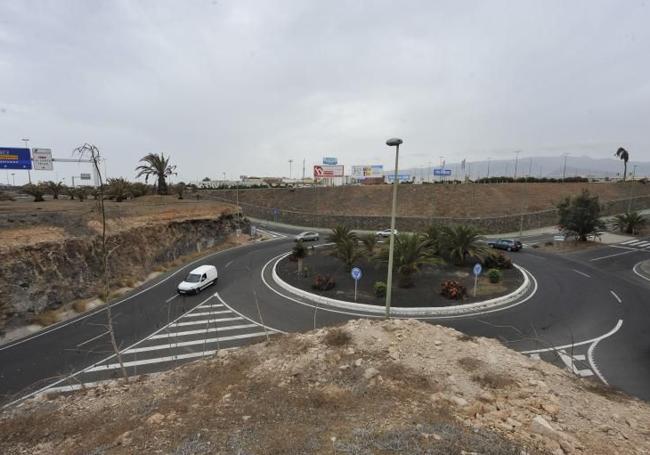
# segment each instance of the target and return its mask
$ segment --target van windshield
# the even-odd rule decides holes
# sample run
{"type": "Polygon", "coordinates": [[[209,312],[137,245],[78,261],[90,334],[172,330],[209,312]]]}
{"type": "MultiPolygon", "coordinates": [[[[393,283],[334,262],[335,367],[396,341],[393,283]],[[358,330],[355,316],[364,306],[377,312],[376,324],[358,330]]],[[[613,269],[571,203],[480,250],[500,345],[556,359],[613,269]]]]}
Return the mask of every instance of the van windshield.
{"type": "Polygon", "coordinates": [[[202,275],[190,273],[185,279],[185,282],[194,283],[200,282],[201,276],[202,275]]]}

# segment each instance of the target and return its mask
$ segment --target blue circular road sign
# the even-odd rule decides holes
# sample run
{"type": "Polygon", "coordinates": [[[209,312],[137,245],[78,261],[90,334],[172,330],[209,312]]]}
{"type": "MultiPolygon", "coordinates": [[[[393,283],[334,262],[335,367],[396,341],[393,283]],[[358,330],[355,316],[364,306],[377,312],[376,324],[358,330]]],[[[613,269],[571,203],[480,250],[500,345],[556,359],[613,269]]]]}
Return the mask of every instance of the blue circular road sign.
{"type": "Polygon", "coordinates": [[[473,272],[475,276],[476,276],[480,275],[482,271],[482,267],[480,263],[476,263],[473,269],[473,272]]]}
{"type": "Polygon", "coordinates": [[[356,267],[354,267],[351,271],[351,275],[354,280],[359,280],[362,276],[362,272],[360,268],[356,267]]]}

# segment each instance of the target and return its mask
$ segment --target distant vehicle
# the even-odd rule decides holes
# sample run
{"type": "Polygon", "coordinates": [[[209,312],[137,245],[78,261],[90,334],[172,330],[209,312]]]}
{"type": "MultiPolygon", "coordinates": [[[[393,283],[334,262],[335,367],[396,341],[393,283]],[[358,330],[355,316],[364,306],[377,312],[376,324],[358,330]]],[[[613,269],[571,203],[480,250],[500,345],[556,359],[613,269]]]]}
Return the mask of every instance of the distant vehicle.
{"type": "Polygon", "coordinates": [[[318,241],[319,239],[319,234],[315,232],[307,231],[308,232],[303,232],[295,236],[294,241],[298,242],[299,241],[318,241]]]}
{"type": "Polygon", "coordinates": [[[501,239],[494,241],[488,241],[488,245],[496,249],[500,249],[510,251],[517,251],[521,250],[523,246],[521,242],[516,240],[508,239],[501,239]]]}
{"type": "Polygon", "coordinates": [[[197,294],[204,289],[213,284],[216,284],[218,279],[218,273],[216,267],[211,265],[202,265],[191,271],[184,280],[178,286],[176,291],[180,294],[197,294]]]}
{"type": "MultiPolygon", "coordinates": [[[[391,231],[390,229],[384,229],[386,230],[378,231],[376,232],[376,236],[379,237],[385,238],[390,237],[391,231]]],[[[398,231],[396,229],[393,231],[394,235],[398,235],[398,231]]]]}

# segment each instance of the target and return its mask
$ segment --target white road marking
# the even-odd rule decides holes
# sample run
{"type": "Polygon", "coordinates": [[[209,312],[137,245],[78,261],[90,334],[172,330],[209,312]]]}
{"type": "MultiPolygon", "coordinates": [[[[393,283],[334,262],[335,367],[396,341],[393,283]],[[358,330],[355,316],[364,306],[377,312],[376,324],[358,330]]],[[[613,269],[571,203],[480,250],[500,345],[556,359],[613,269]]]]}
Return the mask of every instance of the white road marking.
{"type": "Polygon", "coordinates": [[[222,314],[227,314],[232,313],[228,310],[223,310],[219,311],[209,311],[203,312],[191,313],[186,315],[185,318],[203,316],[215,315],[222,314]]]}
{"type": "Polygon", "coordinates": [[[557,352],[562,361],[571,372],[582,377],[592,376],[594,373],[589,369],[578,369],[575,365],[575,360],[583,360],[584,362],[585,357],[584,355],[576,356],[571,356],[567,354],[565,350],[561,350],[557,352]]]}
{"type": "Polygon", "coordinates": [[[179,294],[176,294],[166,300],[165,303],[169,303],[170,302],[179,296],[179,294]]]}
{"type": "Polygon", "coordinates": [[[620,305],[622,302],[622,301],[618,295],[612,290],[610,290],[610,292],[613,296],[618,302],[620,305]]]}
{"type": "Polygon", "coordinates": [[[569,344],[547,348],[537,349],[524,351],[520,351],[520,353],[525,354],[541,353],[545,352],[554,351],[560,350],[588,344],[600,341],[614,334],[619,330],[623,323],[623,319],[619,319],[617,323],[614,328],[605,334],[594,338],[571,344],[569,344]]]}
{"type": "Polygon", "coordinates": [[[233,260],[229,261],[225,266],[225,268],[228,268],[233,262],[233,260]]]}
{"type": "Polygon", "coordinates": [[[133,348],[125,351],[122,353],[126,355],[131,354],[166,349],[174,349],[180,347],[208,344],[252,338],[262,337],[267,334],[264,332],[254,332],[254,333],[235,335],[195,340],[180,342],[149,346],[145,346],[138,348],[133,348]]]}
{"type": "Polygon", "coordinates": [[[76,347],[80,347],[86,344],[104,336],[110,334],[110,331],[107,331],[103,333],[85,341],[77,345],[76,347]]]}
{"type": "Polygon", "coordinates": [[[636,240],[627,240],[629,241],[621,242],[620,245],[625,245],[633,243],[635,243],[638,241],[636,240]]]}
{"type": "Polygon", "coordinates": [[[641,264],[644,261],[637,263],[633,268],[633,272],[638,276],[643,279],[647,281],[650,281],[650,278],[640,273],[637,269],[641,264]]]}
{"type": "MultiPolygon", "coordinates": [[[[190,353],[147,359],[130,361],[124,362],[124,366],[127,367],[169,362],[179,360],[209,356],[215,354],[218,350],[205,350],[205,351],[190,353]]],[[[89,369],[85,372],[103,371],[120,368],[120,363],[114,363],[105,365],[93,367],[89,369]]],[[[221,349],[221,351],[228,351],[236,348],[228,348],[226,349],[221,349]]]]}
{"type": "Polygon", "coordinates": [[[650,242],[646,241],[644,242],[643,242],[637,245],[637,246],[641,247],[645,247],[649,245],[650,245],[650,242]]]}
{"type": "Polygon", "coordinates": [[[200,309],[208,309],[221,308],[225,307],[222,305],[224,304],[218,303],[214,304],[210,304],[200,305],[194,309],[202,308],[200,309]]]}
{"type": "Polygon", "coordinates": [[[205,329],[191,330],[176,332],[169,332],[162,334],[154,335],[148,339],[166,339],[172,337],[190,336],[191,335],[203,334],[211,332],[220,332],[237,330],[257,327],[257,324],[240,324],[242,325],[237,325],[218,327],[209,327],[205,329]]]}
{"type": "Polygon", "coordinates": [[[630,249],[630,250],[622,252],[604,256],[591,259],[590,261],[596,261],[609,258],[632,253],[638,252],[640,250],[634,249],[630,249]]]}
{"type": "Polygon", "coordinates": [[[250,318],[239,312],[227,304],[219,294],[217,291],[214,295],[224,306],[234,313],[238,315],[242,318],[247,320],[263,328],[273,332],[281,333],[285,334],[286,332],[265,325],[250,318]]]}
{"type": "Polygon", "coordinates": [[[205,325],[208,323],[226,322],[230,321],[234,321],[244,319],[241,317],[232,317],[228,318],[219,318],[200,320],[183,322],[179,322],[173,323],[166,327],[179,327],[193,325],[198,325],[200,324],[205,325]]]}
{"type": "Polygon", "coordinates": [[[575,272],[579,274],[588,278],[591,278],[591,276],[586,273],[580,271],[575,269],[571,269],[575,272]]]}

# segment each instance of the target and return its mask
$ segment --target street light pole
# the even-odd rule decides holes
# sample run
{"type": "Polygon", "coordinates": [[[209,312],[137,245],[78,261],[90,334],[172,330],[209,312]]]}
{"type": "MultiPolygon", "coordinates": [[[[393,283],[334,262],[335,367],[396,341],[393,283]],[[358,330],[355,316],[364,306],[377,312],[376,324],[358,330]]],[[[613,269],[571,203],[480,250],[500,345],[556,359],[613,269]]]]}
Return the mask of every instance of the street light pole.
{"type": "Polygon", "coordinates": [[[492,158],[488,157],[487,164],[487,176],[488,180],[490,176],[490,165],[491,159],[492,158]]]}
{"type": "Polygon", "coordinates": [[[564,156],[563,176],[562,179],[563,183],[565,181],[566,173],[566,169],[567,159],[569,154],[567,152],[564,156]]]}
{"type": "Polygon", "coordinates": [[[397,189],[399,184],[398,173],[399,145],[404,142],[398,138],[392,138],[386,141],[387,146],[396,146],[395,162],[393,188],[391,218],[389,249],[389,251],[386,297],[386,302],[385,315],[386,319],[390,319],[390,312],[392,288],[392,278],[393,272],[394,250],[395,224],[397,201],[397,189]]]}
{"type": "Polygon", "coordinates": [[[293,178],[292,177],[292,165],[293,159],[290,159],[288,160],[290,167],[289,179],[293,178]]]}
{"type": "Polygon", "coordinates": [[[16,187],[15,186],[15,173],[11,173],[13,184],[12,186],[16,187]]]}
{"type": "MultiPolygon", "coordinates": [[[[30,159],[31,161],[31,151],[28,146],[29,138],[24,138],[20,139],[25,143],[25,149],[26,147],[29,151],[30,159]]],[[[30,185],[32,183],[31,178],[31,172],[28,168],[28,179],[30,185]]]]}
{"type": "Polygon", "coordinates": [[[516,151],[514,152],[516,156],[515,158],[514,175],[514,176],[515,181],[517,177],[518,159],[518,158],[520,151],[516,151]]]}

